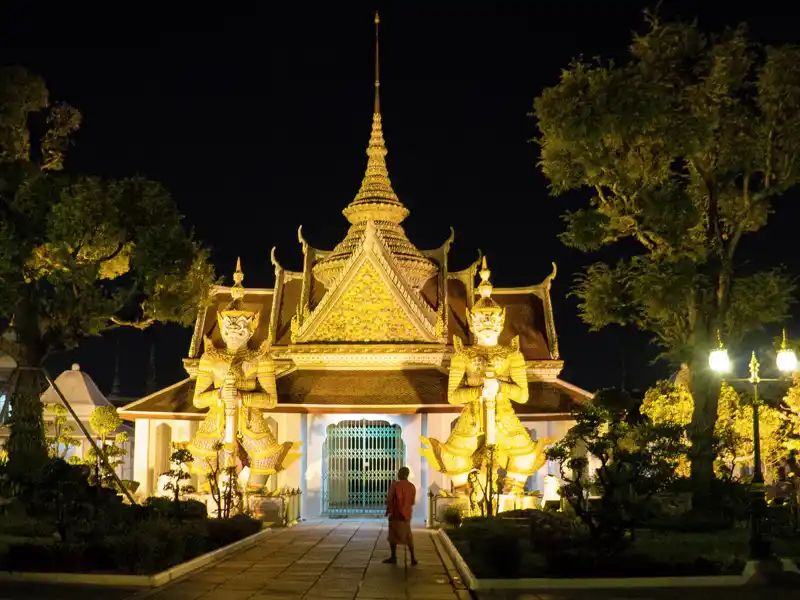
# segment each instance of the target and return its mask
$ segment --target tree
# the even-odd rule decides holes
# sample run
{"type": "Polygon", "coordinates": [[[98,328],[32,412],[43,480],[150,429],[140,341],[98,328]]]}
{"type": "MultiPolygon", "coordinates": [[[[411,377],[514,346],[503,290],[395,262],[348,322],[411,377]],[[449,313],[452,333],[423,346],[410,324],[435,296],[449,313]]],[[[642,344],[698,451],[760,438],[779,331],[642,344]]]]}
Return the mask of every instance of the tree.
{"type": "Polygon", "coordinates": [[[187,493],[192,493],[196,490],[192,485],[182,483],[191,479],[191,475],[188,470],[188,465],[194,460],[192,454],[186,447],[173,445],[174,449],[170,457],[171,469],[162,474],[168,476],[169,480],[164,487],[165,491],[173,491],[173,500],[176,506],[178,506],[181,496],[187,493]]]}
{"type": "Polygon", "coordinates": [[[613,550],[626,546],[636,527],[646,515],[648,505],[653,495],[662,490],[674,479],[679,459],[685,452],[681,427],[670,423],[655,424],[635,407],[605,402],[605,398],[622,395],[609,390],[601,390],[592,402],[581,406],[573,413],[576,423],[561,440],[547,451],[547,459],[558,461],[562,480],[561,494],[588,529],[593,539],[604,548],[613,550]],[[592,488],[600,492],[599,507],[593,507],[587,502],[592,488]],[[589,472],[590,458],[596,459],[600,466],[589,472]]]}
{"type": "Polygon", "coordinates": [[[800,374],[794,374],[792,384],[783,400],[783,405],[787,412],[788,427],[787,446],[790,451],[800,451],[800,374]]]}
{"type": "Polygon", "coordinates": [[[68,424],[68,411],[63,405],[54,403],[45,407],[46,412],[52,416],[51,425],[52,435],[48,436],[48,451],[51,458],[59,458],[66,459],[70,449],[80,445],[80,441],[74,437],[75,429],[73,426],[68,424]]]}
{"type": "Polygon", "coordinates": [[[84,338],[121,325],[144,327],[158,321],[189,325],[214,276],[207,252],[184,229],[175,202],[160,184],[140,177],[112,180],[71,173],[64,169],[67,149],[81,122],[81,113],[67,104],[51,104],[44,80],[20,67],[0,68],[0,299],[0,350],[12,356],[20,368],[16,389],[12,396],[12,430],[9,444],[10,468],[20,473],[33,471],[46,459],[39,395],[42,382],[38,369],[50,353],[76,346],[84,338]]]}
{"type": "MultiPolygon", "coordinates": [[[[718,414],[715,426],[715,474],[726,481],[734,478],[736,467],[740,465],[751,466],[754,454],[752,400],[744,400],[728,383],[723,383],[718,401],[718,414]]],[[[688,441],[687,431],[695,407],[692,395],[683,387],[667,381],[660,381],[646,392],[641,412],[656,424],[673,425],[680,427],[688,441]]],[[[787,415],[781,410],[762,404],[759,409],[760,438],[762,457],[767,475],[774,476],[781,461],[785,457],[787,448],[787,415]]],[[[680,462],[677,471],[679,476],[689,475],[689,464],[685,459],[680,462]]]]}
{"type": "Polygon", "coordinates": [[[113,487],[115,483],[114,475],[105,468],[103,457],[107,462],[111,470],[115,471],[122,464],[127,453],[123,446],[129,439],[128,434],[124,432],[115,433],[123,423],[114,406],[97,406],[90,415],[90,425],[92,429],[99,438],[98,448],[102,456],[93,447],[89,449],[85,463],[94,469],[95,474],[91,479],[93,483],[107,487],[113,487]]]}
{"type": "Polygon", "coordinates": [[[565,216],[566,229],[561,238],[566,244],[588,253],[621,241],[628,256],[613,265],[598,261],[587,268],[575,285],[582,319],[595,331],[610,324],[631,325],[653,333],[668,359],[688,365],[690,390],[695,402],[690,430],[692,475],[697,490],[695,504],[709,503],[714,461],[714,432],[720,383],[708,370],[708,354],[716,345],[718,332],[729,342],[764,324],[785,319],[795,283],[781,270],[744,270],[735,259],[742,237],[764,227],[778,197],[798,183],[800,168],[800,51],[795,47],[760,47],[749,40],[744,26],[707,37],[695,24],[665,23],[646,13],[649,31],[634,38],[625,64],[575,61],[563,71],[558,84],[543,91],[534,104],[541,149],[540,165],[555,194],[584,189],[592,193],[586,206],[565,216]]]}

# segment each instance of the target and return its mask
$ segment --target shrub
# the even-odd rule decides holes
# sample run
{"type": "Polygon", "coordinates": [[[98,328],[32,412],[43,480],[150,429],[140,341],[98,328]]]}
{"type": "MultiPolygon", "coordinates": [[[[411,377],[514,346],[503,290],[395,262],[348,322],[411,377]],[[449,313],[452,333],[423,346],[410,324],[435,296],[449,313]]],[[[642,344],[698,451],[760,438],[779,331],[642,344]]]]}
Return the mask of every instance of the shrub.
{"type": "Polygon", "coordinates": [[[462,516],[461,512],[457,507],[453,506],[447,506],[444,511],[443,519],[445,523],[451,526],[456,527],[460,526],[462,522],[462,516]]]}
{"type": "Polygon", "coordinates": [[[487,519],[465,519],[455,535],[457,539],[466,544],[469,555],[474,559],[470,562],[479,577],[515,578],[520,570],[522,554],[520,543],[524,538],[525,530],[518,522],[501,518],[487,519]]]}
{"type": "Polygon", "coordinates": [[[158,518],[199,519],[203,519],[207,518],[207,506],[201,502],[194,500],[183,500],[175,501],[168,498],[148,497],[142,507],[147,517],[158,518]]]}
{"type": "Polygon", "coordinates": [[[532,510],[529,514],[529,530],[531,550],[548,557],[548,562],[559,559],[567,552],[572,549],[584,546],[588,543],[588,533],[575,518],[558,512],[538,510],[532,510]]]}
{"type": "Polygon", "coordinates": [[[9,536],[32,537],[44,537],[51,536],[56,532],[56,527],[50,522],[39,520],[26,518],[20,519],[2,518],[0,521],[0,534],[9,536]]]}
{"type": "Polygon", "coordinates": [[[596,396],[595,402],[581,406],[574,411],[575,424],[562,440],[546,451],[547,458],[558,462],[563,483],[560,493],[588,529],[594,542],[600,549],[617,551],[623,550],[631,541],[635,529],[647,516],[653,495],[666,489],[675,478],[675,470],[679,460],[686,450],[680,427],[671,425],[655,425],[633,407],[627,394],[606,390],[596,396]],[[585,500],[593,488],[600,490],[600,499],[597,506],[592,506],[585,500]],[[596,457],[600,466],[590,473],[588,456],[596,457]]]}
{"type": "Polygon", "coordinates": [[[262,522],[245,515],[237,515],[229,519],[210,519],[206,521],[208,531],[209,539],[213,547],[220,547],[231,543],[260,531],[263,525],[262,522]]]}

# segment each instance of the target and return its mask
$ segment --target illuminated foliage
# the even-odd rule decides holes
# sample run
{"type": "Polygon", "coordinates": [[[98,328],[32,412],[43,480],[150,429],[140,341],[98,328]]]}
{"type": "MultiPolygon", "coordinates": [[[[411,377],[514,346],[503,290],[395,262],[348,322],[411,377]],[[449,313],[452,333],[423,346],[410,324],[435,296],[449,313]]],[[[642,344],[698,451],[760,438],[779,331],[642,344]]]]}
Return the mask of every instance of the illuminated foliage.
{"type": "MultiPolygon", "coordinates": [[[[113,471],[122,464],[127,453],[123,445],[129,440],[128,434],[124,432],[115,433],[122,423],[116,408],[112,406],[97,406],[90,415],[90,427],[99,438],[99,449],[113,471]]],[[[106,469],[101,458],[92,446],[88,452],[84,463],[94,468],[94,474],[90,477],[90,481],[95,482],[99,479],[100,484],[110,487],[114,485],[113,475],[106,469]]]]}
{"type": "Polygon", "coordinates": [[[97,334],[116,324],[146,325],[155,321],[170,321],[188,325],[194,320],[197,304],[214,276],[207,259],[209,254],[185,232],[175,202],[160,184],[140,177],[115,180],[73,174],[64,169],[65,152],[80,123],[80,112],[65,105],[51,105],[44,81],[21,68],[0,69],[0,99],[4,107],[0,117],[0,292],[0,334],[9,327],[13,317],[17,344],[4,340],[2,349],[26,365],[52,351],[74,346],[85,336],[97,334]],[[35,141],[31,132],[38,119],[45,132],[35,141]]]}
{"type": "Polygon", "coordinates": [[[68,423],[68,411],[62,404],[51,404],[44,407],[46,412],[50,418],[52,435],[48,436],[49,455],[54,458],[66,458],[70,450],[80,445],[80,441],[74,436],[75,428],[68,423]]]}
{"type": "MultiPolygon", "coordinates": [[[[749,467],[753,466],[753,417],[751,400],[743,400],[729,384],[722,384],[718,404],[718,413],[714,431],[717,457],[714,470],[719,477],[730,479],[735,475],[735,467],[742,465],[749,467]]],[[[646,392],[641,412],[652,420],[654,424],[674,425],[681,427],[685,433],[691,422],[694,406],[692,395],[684,388],[667,381],[660,381],[646,392]]],[[[762,460],[767,474],[774,475],[781,460],[787,453],[787,416],[783,411],[762,404],[759,408],[759,419],[762,460]]],[[[685,477],[689,474],[689,460],[683,459],[678,467],[678,474],[685,477]]]]}
{"type": "Polygon", "coordinates": [[[572,413],[576,423],[559,442],[547,450],[547,458],[558,462],[563,483],[560,493],[587,527],[596,542],[614,549],[629,542],[626,532],[632,533],[647,513],[650,500],[654,494],[664,490],[674,480],[680,459],[686,452],[680,425],[670,422],[657,423],[642,414],[630,403],[620,402],[624,395],[614,390],[602,390],[597,393],[593,402],[581,406],[572,413]],[[593,510],[586,501],[592,490],[599,492],[599,509],[593,510]],[[600,465],[590,470],[590,456],[600,465]]]}
{"type": "Polygon", "coordinates": [[[652,332],[669,360],[689,365],[689,387],[696,402],[690,432],[697,500],[710,499],[719,382],[707,372],[708,353],[715,346],[717,329],[729,343],[759,326],[784,320],[795,286],[780,269],[744,270],[734,259],[742,237],[765,226],[775,200],[800,181],[800,47],[759,47],[750,41],[744,26],[709,37],[692,24],[664,23],[646,13],[649,29],[633,39],[627,62],[575,61],[562,71],[560,82],[544,91],[534,104],[541,149],[540,165],[555,195],[579,189],[592,192],[583,208],[565,215],[564,244],[589,252],[630,239],[627,257],[615,264],[595,263],[579,276],[575,290],[582,318],[594,331],[616,322],[652,332]]]}
{"type": "Polygon", "coordinates": [[[788,391],[786,396],[783,401],[785,407],[787,411],[787,417],[789,428],[787,443],[788,449],[800,452],[800,375],[795,375],[793,379],[793,384],[788,391]]]}

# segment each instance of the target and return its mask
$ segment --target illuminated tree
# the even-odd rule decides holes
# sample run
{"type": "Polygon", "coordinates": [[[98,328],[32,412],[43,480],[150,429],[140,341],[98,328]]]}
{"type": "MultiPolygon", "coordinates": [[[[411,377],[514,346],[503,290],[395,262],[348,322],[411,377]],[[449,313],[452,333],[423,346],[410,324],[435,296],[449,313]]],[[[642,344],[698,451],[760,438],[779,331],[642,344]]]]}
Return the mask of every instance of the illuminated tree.
{"type": "Polygon", "coordinates": [[[686,23],[663,23],[648,14],[649,31],[633,38],[629,59],[623,63],[575,61],[563,71],[559,82],[535,100],[542,168],[555,195],[578,189],[592,192],[583,208],[567,214],[563,242],[587,253],[621,241],[627,257],[614,264],[594,263],[579,277],[574,293],[579,297],[581,318],[595,331],[611,324],[630,325],[653,333],[668,359],[688,365],[688,385],[695,402],[689,430],[696,506],[711,504],[719,380],[709,374],[708,354],[715,347],[717,331],[729,342],[764,324],[784,320],[794,287],[789,277],[779,270],[743,269],[735,259],[742,237],[764,227],[777,199],[800,180],[800,47],[760,47],[750,41],[744,26],[711,36],[686,23]]]}
{"type": "MultiPolygon", "coordinates": [[[[715,426],[715,473],[726,480],[734,477],[736,467],[740,465],[752,466],[754,449],[753,444],[753,431],[752,406],[749,400],[743,402],[740,396],[730,385],[723,383],[718,401],[718,414],[715,426]]],[[[641,411],[656,424],[668,424],[680,426],[686,432],[691,423],[694,406],[692,395],[683,386],[677,386],[668,381],[660,381],[646,392],[641,411]]],[[[781,460],[786,455],[787,443],[787,416],[782,410],[762,405],[759,409],[759,418],[762,458],[768,474],[774,475],[781,460]]],[[[690,471],[689,461],[685,459],[678,465],[679,476],[687,476],[690,471]]]]}
{"type": "Polygon", "coordinates": [[[70,449],[80,445],[80,441],[74,437],[75,429],[72,425],[68,424],[68,411],[62,404],[50,404],[45,407],[45,411],[51,416],[52,435],[48,437],[49,455],[54,458],[66,458],[69,453],[70,449]]]}
{"type": "Polygon", "coordinates": [[[10,470],[19,475],[35,472],[46,458],[39,394],[43,383],[36,369],[49,353],[76,346],[82,339],[119,325],[145,326],[157,321],[191,324],[199,301],[214,278],[207,252],[184,229],[175,202],[160,184],[140,177],[116,180],[78,175],[65,170],[66,151],[82,120],[79,111],[65,104],[51,104],[44,80],[19,67],[0,68],[0,350],[13,357],[21,368],[12,397],[11,435],[8,444],[10,470]]]}
{"type": "Polygon", "coordinates": [[[787,414],[787,419],[789,424],[789,428],[787,443],[787,447],[791,450],[800,452],[800,375],[796,374],[793,379],[792,385],[783,401],[787,414]]]}
{"type": "Polygon", "coordinates": [[[100,457],[93,447],[88,451],[85,463],[94,468],[95,473],[91,480],[95,483],[113,487],[114,477],[105,467],[102,460],[103,456],[113,472],[122,464],[127,453],[123,446],[129,438],[127,433],[123,432],[115,433],[123,423],[114,406],[97,406],[90,415],[90,425],[95,434],[99,437],[99,450],[102,455],[100,457]]]}

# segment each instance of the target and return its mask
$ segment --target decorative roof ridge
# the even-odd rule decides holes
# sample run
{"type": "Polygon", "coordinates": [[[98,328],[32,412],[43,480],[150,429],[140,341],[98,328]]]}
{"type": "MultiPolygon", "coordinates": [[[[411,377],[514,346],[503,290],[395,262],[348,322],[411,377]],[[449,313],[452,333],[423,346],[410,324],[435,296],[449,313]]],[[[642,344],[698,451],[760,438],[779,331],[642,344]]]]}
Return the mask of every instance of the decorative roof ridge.
{"type": "Polygon", "coordinates": [[[433,338],[437,337],[435,324],[436,312],[425,303],[421,296],[416,299],[408,290],[412,289],[405,277],[395,265],[385,241],[379,230],[372,221],[367,221],[365,228],[365,234],[357,248],[344,264],[318,305],[304,318],[302,323],[297,327],[296,335],[292,339],[293,343],[303,338],[327,310],[328,306],[340,296],[340,289],[344,281],[351,273],[354,265],[366,252],[376,257],[382,269],[389,278],[396,291],[404,301],[404,310],[411,312],[410,316],[421,324],[426,334],[433,338]]]}
{"type": "Polygon", "coordinates": [[[386,241],[380,231],[372,223],[368,222],[365,243],[371,233],[379,241],[380,250],[375,254],[388,274],[392,279],[394,284],[416,316],[426,325],[431,325],[431,332],[435,337],[435,330],[436,310],[430,307],[420,294],[413,294],[408,290],[413,288],[391,258],[386,241]],[[429,321],[433,317],[433,324],[429,321]]]}
{"type": "Polygon", "coordinates": [[[430,258],[436,255],[441,251],[448,252],[450,247],[454,240],[455,232],[452,226],[448,229],[450,229],[450,233],[448,237],[439,247],[426,250],[420,250],[421,254],[426,257],[430,258]]]}
{"type": "Polygon", "coordinates": [[[361,255],[364,250],[366,238],[365,238],[344,264],[335,278],[331,281],[327,291],[315,308],[304,318],[302,323],[297,327],[297,331],[291,342],[303,337],[312,324],[331,301],[331,298],[340,287],[342,282],[350,272],[350,268],[361,255]]]}
{"type": "Polygon", "coordinates": [[[304,237],[302,233],[303,224],[298,227],[298,240],[302,247],[304,256],[308,250],[312,250],[317,258],[323,258],[328,255],[333,251],[331,250],[326,250],[312,246],[304,237]]]}
{"type": "Polygon", "coordinates": [[[570,383],[560,378],[556,377],[551,383],[553,383],[572,391],[583,396],[588,400],[594,399],[595,394],[588,391],[576,385],[570,383]]]}
{"type": "Polygon", "coordinates": [[[155,391],[141,398],[119,408],[120,413],[134,410],[139,405],[144,402],[171,390],[182,386],[195,379],[195,377],[188,377],[155,391]]]}

